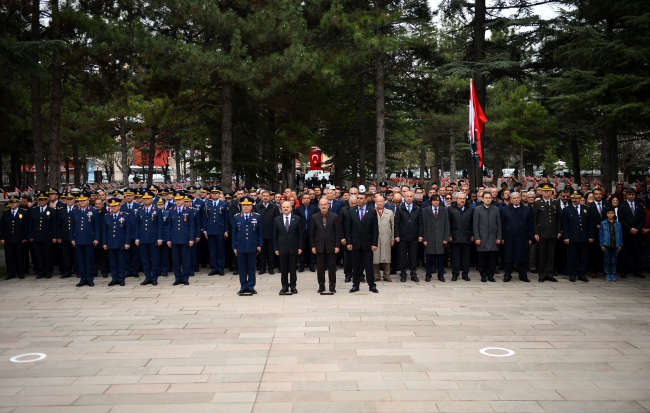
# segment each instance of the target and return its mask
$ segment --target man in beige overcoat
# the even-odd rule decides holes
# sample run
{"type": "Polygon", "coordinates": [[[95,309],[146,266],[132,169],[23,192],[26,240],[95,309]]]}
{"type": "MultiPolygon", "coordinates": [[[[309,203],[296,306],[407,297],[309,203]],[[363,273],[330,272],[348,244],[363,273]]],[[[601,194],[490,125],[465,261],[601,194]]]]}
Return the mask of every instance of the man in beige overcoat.
{"type": "Polygon", "coordinates": [[[381,281],[381,271],[383,268],[383,279],[387,282],[392,282],[390,276],[391,248],[394,244],[394,213],[389,209],[385,207],[385,199],[378,193],[374,198],[379,230],[379,238],[377,250],[373,254],[373,260],[375,277],[375,281],[381,281]]]}

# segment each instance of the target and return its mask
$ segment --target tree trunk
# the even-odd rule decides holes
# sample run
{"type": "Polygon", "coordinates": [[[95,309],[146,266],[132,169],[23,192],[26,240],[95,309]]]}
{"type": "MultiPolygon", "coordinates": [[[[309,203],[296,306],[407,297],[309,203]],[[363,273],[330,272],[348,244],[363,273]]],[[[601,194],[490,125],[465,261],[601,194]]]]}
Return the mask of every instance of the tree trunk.
{"type": "Polygon", "coordinates": [[[366,179],[365,152],[365,110],[364,87],[364,82],[363,73],[359,73],[359,78],[359,145],[359,174],[361,178],[361,182],[364,183],[366,179]]]}
{"type": "MultiPolygon", "coordinates": [[[[601,164],[602,184],[607,191],[612,191],[618,179],[618,158],[617,135],[617,131],[615,127],[607,127],[602,130],[601,143],[601,164]]],[[[579,182],[579,178],[575,177],[575,182],[579,182]]]]}
{"type": "Polygon", "coordinates": [[[221,176],[221,183],[222,189],[226,192],[232,192],[232,170],[233,172],[232,155],[233,151],[232,144],[232,85],[229,83],[224,83],[222,87],[222,143],[221,176]]]}
{"type": "Polygon", "coordinates": [[[385,84],[384,82],[385,72],[383,56],[380,52],[377,56],[376,65],[376,118],[377,131],[376,152],[376,177],[377,181],[383,181],[386,176],[385,140],[385,84]]]}
{"type": "Polygon", "coordinates": [[[180,180],[181,165],[180,154],[180,148],[178,143],[176,143],[175,146],[175,162],[176,166],[175,171],[175,176],[173,180],[175,182],[179,182],[180,180]]]}
{"type": "MultiPolygon", "coordinates": [[[[127,134],[126,127],[126,121],[124,115],[119,118],[120,137],[121,139],[121,162],[120,167],[122,174],[122,184],[125,188],[129,186],[129,170],[130,168],[128,164],[127,134]]],[[[75,176],[77,175],[75,172],[75,176]]]]}
{"type": "MultiPolygon", "coordinates": [[[[42,131],[41,96],[40,87],[40,75],[37,71],[31,75],[31,92],[32,114],[32,132],[34,144],[34,155],[35,183],[36,189],[41,190],[45,189],[46,182],[44,168],[44,153],[42,131]]],[[[40,0],[32,0],[31,41],[35,43],[40,42],[40,0]]],[[[34,52],[33,59],[36,64],[40,61],[38,48],[34,47],[34,52]]]]}
{"type": "Polygon", "coordinates": [[[424,180],[425,175],[426,161],[426,149],[424,143],[422,143],[420,149],[420,167],[419,165],[420,171],[420,180],[424,180]]]}
{"type": "Polygon", "coordinates": [[[153,184],[154,166],[155,162],[156,146],[156,136],[158,135],[158,131],[157,127],[152,127],[150,136],[149,145],[148,169],[147,187],[149,187],[153,184]]]}
{"type": "MultiPolygon", "coordinates": [[[[53,69],[52,76],[52,95],[51,108],[50,131],[50,166],[49,183],[51,187],[59,189],[60,183],[60,166],[61,162],[60,141],[61,112],[62,90],[62,65],[59,48],[58,46],[53,49],[53,56],[52,65],[53,69]]],[[[52,40],[59,40],[61,31],[61,24],[58,0],[51,0],[51,32],[52,40]]]]}
{"type": "Polygon", "coordinates": [[[441,175],[439,169],[439,162],[441,157],[439,141],[436,137],[434,155],[434,159],[432,169],[432,182],[435,182],[439,184],[441,181],[441,175]]]}
{"type": "Polygon", "coordinates": [[[520,145],[520,154],[519,161],[518,176],[516,177],[517,179],[524,174],[524,149],[523,145],[524,144],[520,145]]]}
{"type": "Polygon", "coordinates": [[[580,172],[580,166],[579,147],[577,139],[573,136],[571,136],[570,140],[571,145],[572,167],[572,173],[574,177],[574,182],[579,182],[580,172]]]}
{"type": "Polygon", "coordinates": [[[494,168],[493,175],[494,179],[493,184],[498,186],[497,181],[498,179],[502,177],[502,164],[501,155],[499,151],[495,151],[494,164],[494,168]]]}
{"type": "Polygon", "coordinates": [[[450,129],[450,142],[449,147],[450,169],[450,178],[454,183],[457,177],[456,174],[456,157],[455,138],[453,126],[450,129]]]}
{"type": "Polygon", "coordinates": [[[195,152],[195,144],[193,139],[190,143],[189,153],[190,175],[190,185],[194,186],[195,184],[196,186],[196,179],[197,175],[196,170],[194,166],[195,152]]]}
{"type": "Polygon", "coordinates": [[[76,144],[76,140],[73,140],[72,145],[73,166],[74,170],[74,184],[76,188],[80,187],[81,183],[81,167],[79,159],[78,149],[78,145],[76,144]]]}
{"type": "Polygon", "coordinates": [[[70,170],[70,163],[68,158],[66,158],[65,163],[65,175],[66,179],[65,180],[66,184],[69,184],[70,170]]]}

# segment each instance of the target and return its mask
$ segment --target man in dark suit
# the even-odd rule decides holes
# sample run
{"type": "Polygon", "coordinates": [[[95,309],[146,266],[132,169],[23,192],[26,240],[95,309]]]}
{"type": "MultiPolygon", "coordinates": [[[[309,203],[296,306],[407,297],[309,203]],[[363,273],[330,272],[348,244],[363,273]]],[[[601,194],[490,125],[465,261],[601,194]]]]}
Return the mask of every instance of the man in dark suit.
{"type": "Polygon", "coordinates": [[[353,287],[349,292],[352,293],[359,291],[359,286],[365,269],[366,279],[371,292],[378,293],[374,279],[373,252],[377,249],[379,237],[379,232],[378,223],[375,210],[366,205],[366,194],[360,190],[357,198],[359,206],[349,209],[345,227],[346,248],[352,252],[352,262],[354,270],[353,287]]]}
{"type": "Polygon", "coordinates": [[[588,251],[588,245],[594,241],[593,229],[589,215],[587,211],[587,207],[580,204],[581,195],[578,193],[572,193],[571,198],[573,205],[564,209],[561,214],[564,242],[568,247],[568,270],[571,283],[575,282],[576,278],[584,282],[589,282],[585,275],[587,269],[588,251]]]}
{"type": "Polygon", "coordinates": [[[271,198],[269,190],[263,190],[261,194],[261,202],[253,207],[254,212],[255,212],[261,216],[263,231],[264,229],[264,240],[261,251],[258,256],[259,264],[259,275],[264,274],[267,267],[267,265],[269,274],[274,274],[275,262],[274,253],[273,234],[274,222],[275,218],[281,214],[280,211],[275,204],[271,203],[271,198]]]}
{"type": "Polygon", "coordinates": [[[4,245],[7,274],[5,278],[7,280],[17,277],[24,280],[24,255],[23,248],[28,238],[28,225],[29,219],[25,209],[19,208],[19,200],[17,196],[10,196],[8,207],[0,217],[0,243],[4,245]]]}
{"type": "Polygon", "coordinates": [[[295,214],[300,217],[300,221],[302,229],[303,245],[305,247],[299,257],[299,267],[298,272],[303,272],[305,267],[308,266],[311,272],[315,272],[315,255],[311,253],[311,248],[309,248],[310,228],[311,217],[319,212],[319,208],[311,203],[311,198],[308,192],[307,192],[302,195],[301,201],[301,205],[295,209],[295,214]]]}
{"type": "Polygon", "coordinates": [[[626,194],[626,200],[620,203],[618,210],[618,217],[623,229],[623,244],[621,261],[621,277],[626,278],[628,272],[632,272],[633,277],[646,278],[641,274],[643,239],[642,229],[646,221],[643,203],[637,200],[636,191],[634,188],[628,188],[626,194]]]}
{"type": "Polygon", "coordinates": [[[326,189],[324,192],[326,198],[329,205],[329,207],[330,211],[338,215],[340,214],[341,207],[341,203],[334,198],[335,193],[334,190],[330,189],[326,189]]]}
{"type": "MultiPolygon", "coordinates": [[[[606,219],[605,210],[610,205],[603,200],[603,192],[601,188],[596,188],[593,190],[594,202],[588,205],[588,211],[591,221],[593,233],[595,236],[599,233],[600,223],[606,219]]],[[[602,269],[603,261],[603,253],[598,242],[592,242],[588,248],[588,265],[592,278],[596,278],[596,273],[602,269]]]]}
{"type": "Polygon", "coordinates": [[[329,211],[329,204],[325,198],[319,200],[319,213],[315,214],[311,217],[310,228],[310,244],[312,253],[316,255],[317,275],[319,286],[318,292],[321,293],[325,291],[325,259],[327,258],[329,281],[329,291],[335,294],[336,276],[336,255],[339,251],[340,247],[340,242],[343,237],[341,227],[336,214],[329,211]]]}
{"type": "Polygon", "coordinates": [[[274,219],[273,239],[275,255],[279,257],[280,263],[281,278],[282,288],[280,292],[281,295],[290,294],[297,294],[296,283],[297,279],[296,274],[296,269],[298,257],[302,252],[303,248],[303,229],[300,217],[292,213],[292,205],[288,200],[281,203],[282,214],[274,219]]]}
{"type": "Polygon", "coordinates": [[[417,257],[418,243],[422,241],[422,218],[420,208],[413,202],[414,196],[413,192],[409,191],[404,194],[404,203],[397,207],[395,213],[395,242],[399,244],[400,252],[400,256],[399,260],[400,266],[400,282],[406,282],[407,275],[406,272],[408,262],[410,271],[411,280],[415,282],[419,282],[416,271],[417,269],[417,257]]]}
{"type": "Polygon", "coordinates": [[[50,280],[53,270],[53,253],[52,244],[58,240],[58,223],[56,214],[56,210],[48,206],[48,195],[43,191],[37,193],[38,205],[32,209],[30,216],[29,229],[28,228],[29,238],[33,243],[35,256],[38,261],[39,273],[35,279],[45,278],[50,280]]]}
{"type": "MultiPolygon", "coordinates": [[[[349,218],[349,210],[357,206],[357,198],[358,192],[353,195],[350,198],[346,203],[341,209],[341,213],[339,216],[341,227],[344,228],[346,227],[346,223],[349,218]]],[[[352,259],[351,255],[351,251],[344,247],[343,250],[343,257],[344,266],[345,282],[347,283],[352,281],[353,273],[352,259]]],[[[345,238],[340,242],[345,246],[345,238]]]]}
{"type": "Polygon", "coordinates": [[[462,279],[466,281],[470,281],[468,274],[470,266],[470,246],[473,241],[473,208],[466,205],[467,199],[467,195],[463,193],[459,193],[456,206],[450,206],[448,211],[450,222],[451,258],[452,268],[452,281],[457,281],[462,269],[462,279]]]}

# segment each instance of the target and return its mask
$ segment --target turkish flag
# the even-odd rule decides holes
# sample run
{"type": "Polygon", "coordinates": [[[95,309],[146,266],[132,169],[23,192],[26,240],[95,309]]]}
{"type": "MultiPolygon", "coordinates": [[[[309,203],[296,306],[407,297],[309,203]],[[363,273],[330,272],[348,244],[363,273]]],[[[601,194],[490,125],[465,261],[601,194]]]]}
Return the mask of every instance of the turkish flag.
{"type": "Polygon", "coordinates": [[[309,156],[310,166],[311,170],[322,170],[321,164],[322,162],[322,155],[321,151],[310,151],[309,156]]]}

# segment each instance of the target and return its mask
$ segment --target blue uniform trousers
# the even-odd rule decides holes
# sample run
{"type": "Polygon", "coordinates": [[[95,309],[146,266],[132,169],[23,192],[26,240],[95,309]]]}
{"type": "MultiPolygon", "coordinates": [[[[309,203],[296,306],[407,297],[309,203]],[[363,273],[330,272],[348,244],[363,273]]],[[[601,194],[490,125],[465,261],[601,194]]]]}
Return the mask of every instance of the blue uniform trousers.
{"type": "Polygon", "coordinates": [[[109,264],[112,280],[117,282],[124,281],[125,277],[125,256],[126,258],[125,250],[120,248],[114,249],[108,249],[109,264]]]}
{"type": "Polygon", "coordinates": [[[172,263],[171,257],[172,259],[171,248],[165,243],[164,242],[161,248],[161,272],[162,274],[167,275],[172,267],[172,263]]]}
{"type": "Polygon", "coordinates": [[[34,251],[34,257],[36,258],[38,266],[38,275],[45,276],[51,276],[53,271],[53,251],[52,246],[53,244],[51,240],[46,241],[33,241],[34,251]]]}
{"type": "MultiPolygon", "coordinates": [[[[77,269],[77,263],[75,255],[75,248],[70,241],[63,240],[61,245],[62,249],[63,275],[69,276],[73,273],[73,269],[77,269]]],[[[76,274],[80,276],[79,269],[76,274]]]]}
{"type": "Polygon", "coordinates": [[[225,257],[224,240],[223,235],[208,235],[208,240],[210,255],[210,262],[211,270],[220,272],[224,270],[225,264],[225,257]]]}
{"type": "Polygon", "coordinates": [[[127,275],[137,275],[140,271],[141,264],[140,259],[140,254],[139,247],[135,245],[135,241],[133,239],[130,243],[130,248],[125,251],[126,260],[125,269],[127,275]]]}
{"type": "Polygon", "coordinates": [[[568,262],[567,267],[570,278],[581,276],[584,276],[587,270],[588,252],[588,248],[589,244],[586,242],[570,242],[568,246],[568,262]]]}
{"type": "Polygon", "coordinates": [[[173,265],[174,273],[176,281],[183,282],[188,282],[190,276],[192,272],[191,261],[191,253],[193,252],[190,247],[186,244],[172,244],[171,250],[173,259],[173,265]]]}
{"type": "Polygon", "coordinates": [[[94,278],[95,274],[94,269],[94,247],[91,243],[86,245],[75,245],[75,254],[77,259],[78,267],[78,274],[81,282],[87,282],[89,283],[94,282],[94,278]]]}
{"type": "Polygon", "coordinates": [[[145,280],[157,280],[161,272],[160,267],[160,252],[161,248],[155,243],[148,243],[146,244],[140,243],[139,250],[140,250],[141,260],[143,271],[145,276],[145,280]]]}
{"type": "Polygon", "coordinates": [[[252,252],[246,253],[238,252],[237,258],[238,258],[239,273],[241,288],[242,291],[251,290],[255,287],[256,283],[256,252],[252,252]]]}
{"type": "Polygon", "coordinates": [[[198,272],[200,268],[200,249],[199,247],[202,242],[205,242],[204,238],[201,238],[199,242],[195,242],[193,246],[191,247],[192,251],[192,268],[194,272],[198,272]]]}

